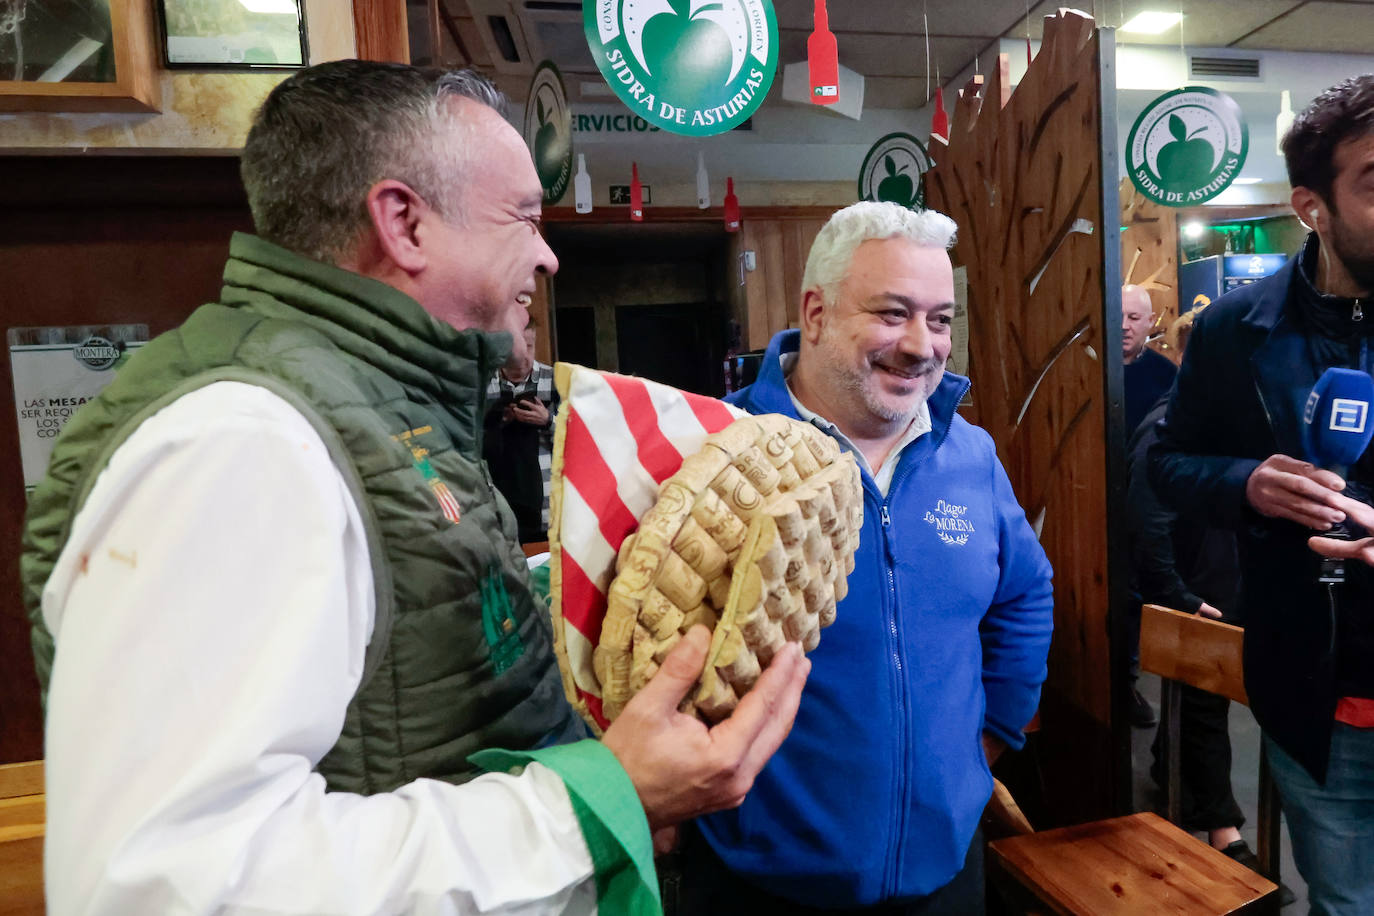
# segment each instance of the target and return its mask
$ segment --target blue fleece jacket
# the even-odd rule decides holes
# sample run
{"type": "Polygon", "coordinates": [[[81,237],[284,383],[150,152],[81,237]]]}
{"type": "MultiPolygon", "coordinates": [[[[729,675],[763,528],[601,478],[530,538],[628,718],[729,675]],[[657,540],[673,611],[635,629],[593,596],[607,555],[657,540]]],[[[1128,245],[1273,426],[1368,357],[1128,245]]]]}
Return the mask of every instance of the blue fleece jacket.
{"type": "MultiPolygon", "coordinates": [[[[771,893],[812,906],[845,907],[922,896],[942,887],[959,871],[993,784],[980,742],[984,729],[1017,749],[1038,702],[1052,628],[1051,568],[1017,501],[989,436],[954,413],[968,380],[947,372],[929,402],[933,429],[902,451],[886,500],[864,472],[865,517],[854,569],[834,624],[823,631],[792,733],[759,776],[742,806],[698,821],[703,834],[730,868],[771,893]]],[[[757,382],[729,399],[751,412],[796,416],[782,373],[779,355],[799,349],[799,332],[786,330],[771,340],[757,382]]]]}

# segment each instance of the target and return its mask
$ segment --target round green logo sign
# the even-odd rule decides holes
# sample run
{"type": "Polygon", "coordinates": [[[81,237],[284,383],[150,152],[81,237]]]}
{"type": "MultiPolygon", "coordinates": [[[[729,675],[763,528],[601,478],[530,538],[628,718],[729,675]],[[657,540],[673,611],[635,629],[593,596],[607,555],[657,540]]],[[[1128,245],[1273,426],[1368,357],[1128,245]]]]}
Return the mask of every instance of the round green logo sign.
{"type": "Polygon", "coordinates": [[[531,152],[544,192],[543,203],[556,204],[564,195],[571,179],[573,158],[571,117],[561,76],[556,66],[550,61],[544,61],[536,68],[526,100],[523,134],[531,152]]]}
{"type": "Polygon", "coordinates": [[[880,138],[866,154],[858,179],[858,195],[860,200],[890,202],[913,209],[921,209],[924,205],[924,173],[930,169],[932,162],[925,148],[915,137],[905,133],[895,132],[880,138]]]}
{"type": "Polygon", "coordinates": [[[584,29],[591,52],[608,84],[635,114],[671,133],[702,136],[726,132],[749,118],[762,102],[776,73],[779,53],[776,17],[770,0],[590,0],[584,4],[584,29]]]}
{"type": "Polygon", "coordinates": [[[1193,86],[1167,92],[1150,103],[1133,124],[1127,140],[1125,155],[1127,168],[1134,185],[1148,198],[1165,206],[1183,207],[1203,203],[1224,191],[1241,172],[1248,150],[1248,129],[1238,105],[1229,96],[1210,88],[1193,86]]]}

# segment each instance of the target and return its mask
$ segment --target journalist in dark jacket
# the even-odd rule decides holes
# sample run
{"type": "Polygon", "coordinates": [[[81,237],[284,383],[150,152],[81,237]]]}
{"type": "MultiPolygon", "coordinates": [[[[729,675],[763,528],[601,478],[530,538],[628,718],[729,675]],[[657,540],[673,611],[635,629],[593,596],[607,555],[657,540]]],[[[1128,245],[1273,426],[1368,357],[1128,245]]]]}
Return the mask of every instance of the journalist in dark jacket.
{"type": "Polygon", "coordinates": [[[1336,366],[1370,372],[1374,295],[1374,73],[1351,78],[1323,92],[1298,115],[1282,142],[1295,214],[1313,230],[1298,256],[1274,276],[1221,297],[1196,321],[1159,442],[1151,454],[1152,484],[1165,497],[1208,510],[1237,529],[1241,554],[1246,686],[1289,824],[1295,861],[1306,882],[1312,912],[1324,916],[1364,916],[1374,911],[1374,669],[1374,537],[1341,542],[1321,535],[1337,523],[1371,518],[1366,492],[1374,477],[1374,460],[1367,451],[1349,470],[1348,480],[1304,460],[1301,427],[1306,396],[1325,370],[1336,366]],[[1319,584],[1319,553],[1347,558],[1345,582],[1319,584]]]}
{"type": "MultiPolygon", "coordinates": [[[[1338,598],[1317,582],[1321,557],[1307,547],[1312,528],[1284,518],[1263,516],[1247,501],[1247,482],[1254,471],[1273,454],[1304,461],[1300,421],[1307,396],[1337,350],[1348,349],[1366,368],[1370,356],[1364,324],[1374,335],[1374,321],[1350,321],[1350,303],[1316,292],[1300,264],[1316,260],[1316,245],[1311,241],[1275,275],[1222,296],[1197,318],[1158,442],[1151,451],[1151,481],[1160,497],[1180,510],[1191,506],[1206,512],[1210,521],[1237,529],[1242,571],[1240,611],[1246,623],[1244,654],[1247,694],[1262,729],[1319,781],[1325,776],[1337,697],[1374,687],[1374,668],[1346,655],[1359,642],[1336,639],[1332,629],[1343,609],[1356,607],[1374,597],[1374,575],[1362,564],[1348,564],[1349,580],[1338,598]],[[1324,348],[1314,338],[1338,340],[1340,347],[1324,348]]],[[[1354,479],[1364,475],[1363,463],[1351,471],[1354,479]]]]}

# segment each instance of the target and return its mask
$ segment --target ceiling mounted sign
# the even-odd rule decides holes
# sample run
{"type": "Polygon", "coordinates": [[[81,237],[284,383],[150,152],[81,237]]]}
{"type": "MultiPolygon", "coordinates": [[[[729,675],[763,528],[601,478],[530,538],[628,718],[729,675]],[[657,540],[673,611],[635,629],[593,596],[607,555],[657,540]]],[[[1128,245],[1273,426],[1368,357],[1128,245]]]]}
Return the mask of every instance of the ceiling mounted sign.
{"type": "Polygon", "coordinates": [[[922,143],[908,133],[895,132],[880,138],[870,149],[864,159],[858,182],[859,200],[892,202],[904,207],[920,210],[924,205],[924,192],[923,175],[933,164],[922,143]]]}
{"type": "Polygon", "coordinates": [[[1135,121],[1128,136],[1125,153],[1126,163],[1132,182],[1149,199],[1165,206],[1184,207],[1206,202],[1224,191],[1239,175],[1248,153],[1248,128],[1237,103],[1228,96],[1211,88],[1194,86],[1170,91],[1153,100],[1135,121]]]}
{"type": "Polygon", "coordinates": [[[532,79],[526,103],[523,134],[531,152],[544,193],[543,203],[556,204],[564,195],[572,176],[572,131],[571,116],[561,75],[552,61],[546,60],[539,64],[532,79]]]}
{"type": "Polygon", "coordinates": [[[584,29],[591,52],[608,84],[632,112],[667,131],[696,137],[727,132],[748,119],[762,102],[775,75],[778,62],[777,22],[770,0],[595,0],[584,4],[584,29]]]}

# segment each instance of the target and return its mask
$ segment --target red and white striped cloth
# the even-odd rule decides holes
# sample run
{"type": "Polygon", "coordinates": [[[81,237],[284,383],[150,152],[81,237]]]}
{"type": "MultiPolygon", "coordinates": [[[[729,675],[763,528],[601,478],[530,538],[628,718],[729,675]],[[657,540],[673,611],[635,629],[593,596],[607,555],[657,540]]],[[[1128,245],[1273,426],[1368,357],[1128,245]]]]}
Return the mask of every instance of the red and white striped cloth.
{"type": "Polygon", "coordinates": [[[603,730],[608,724],[602,713],[600,686],[593,669],[592,653],[599,640],[618,550],[656,501],[659,485],[679,469],[685,457],[699,451],[708,435],[724,428],[746,413],[719,400],[689,393],[654,382],[561,363],[555,368],[555,382],[562,400],[557,419],[552,472],[550,533],[552,614],[557,639],[567,659],[562,672],[571,703],[603,730]]]}

